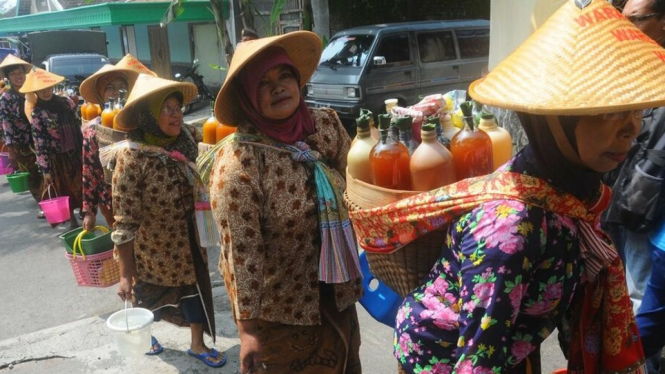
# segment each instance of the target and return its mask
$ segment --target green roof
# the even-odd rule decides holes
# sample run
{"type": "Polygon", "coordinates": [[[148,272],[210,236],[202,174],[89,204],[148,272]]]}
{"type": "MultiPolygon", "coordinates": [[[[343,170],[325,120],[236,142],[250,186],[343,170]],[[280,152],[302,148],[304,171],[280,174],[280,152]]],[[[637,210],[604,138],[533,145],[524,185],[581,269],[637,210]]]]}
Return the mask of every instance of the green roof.
{"type": "MultiPolygon", "coordinates": [[[[69,9],[61,11],[47,12],[9,18],[0,19],[0,32],[24,32],[83,28],[143,24],[159,24],[169,6],[170,2],[128,2],[124,3],[117,2],[113,3],[105,3],[69,9]]],[[[210,9],[211,1],[183,1],[184,11],[174,22],[214,22],[214,17],[210,9]]],[[[224,15],[228,17],[229,0],[224,0],[224,15]]]]}

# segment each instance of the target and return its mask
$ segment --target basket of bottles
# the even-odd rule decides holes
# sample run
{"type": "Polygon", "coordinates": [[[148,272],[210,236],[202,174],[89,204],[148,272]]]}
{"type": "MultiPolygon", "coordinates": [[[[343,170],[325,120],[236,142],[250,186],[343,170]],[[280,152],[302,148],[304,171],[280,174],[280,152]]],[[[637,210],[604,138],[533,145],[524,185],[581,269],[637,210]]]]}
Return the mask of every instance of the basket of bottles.
{"type": "MultiPolygon", "coordinates": [[[[483,131],[477,129],[454,129],[449,137],[444,135],[444,129],[449,130],[452,126],[450,112],[441,95],[434,95],[423,99],[420,105],[406,108],[393,107],[385,109],[389,114],[379,115],[378,140],[372,135],[373,120],[371,116],[362,114],[357,120],[358,130],[347,157],[347,189],[345,193],[345,201],[350,211],[381,207],[418,194],[451,184],[466,178],[490,173],[494,171],[490,136],[483,131]],[[483,159],[471,159],[481,154],[483,159]],[[414,136],[416,128],[419,134],[418,139],[414,136]]],[[[380,280],[400,295],[405,296],[422,283],[440,255],[445,245],[446,227],[428,234],[389,254],[366,252],[371,272],[380,280]]]]}

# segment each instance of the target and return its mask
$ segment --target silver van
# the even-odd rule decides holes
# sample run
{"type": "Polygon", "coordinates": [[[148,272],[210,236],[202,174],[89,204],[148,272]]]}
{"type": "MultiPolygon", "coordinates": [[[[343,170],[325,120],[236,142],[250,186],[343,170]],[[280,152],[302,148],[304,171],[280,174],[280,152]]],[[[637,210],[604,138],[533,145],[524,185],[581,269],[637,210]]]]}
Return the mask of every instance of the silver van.
{"type": "Polygon", "coordinates": [[[329,107],[334,109],[347,127],[358,116],[360,108],[368,108],[375,114],[385,112],[384,100],[397,97],[400,107],[418,103],[419,97],[435,93],[443,93],[456,89],[467,89],[470,82],[481,77],[487,71],[489,51],[489,20],[454,20],[449,21],[432,21],[371,25],[344,30],[334,35],[324,50],[316,71],[306,86],[305,99],[309,107],[329,107]]]}

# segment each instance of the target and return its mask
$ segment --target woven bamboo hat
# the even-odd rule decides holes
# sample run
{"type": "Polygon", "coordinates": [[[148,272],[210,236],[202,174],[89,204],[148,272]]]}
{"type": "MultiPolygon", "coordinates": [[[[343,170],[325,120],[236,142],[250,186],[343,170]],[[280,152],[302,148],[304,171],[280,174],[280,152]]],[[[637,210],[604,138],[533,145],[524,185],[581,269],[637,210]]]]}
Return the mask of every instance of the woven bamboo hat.
{"type": "Polygon", "coordinates": [[[322,52],[322,42],[316,34],[308,31],[294,31],[287,34],[248,41],[238,44],[225,80],[216,98],[214,109],[215,117],[222,123],[235,127],[244,117],[238,97],[237,82],[235,78],[246,64],[264,50],[270,47],[280,47],[284,49],[299,73],[301,87],[307,83],[317,67],[322,52]]]}
{"type": "Polygon", "coordinates": [[[34,92],[51,87],[52,87],[61,82],[66,78],[50,72],[48,72],[38,67],[33,67],[31,71],[26,75],[26,79],[23,85],[18,91],[22,93],[34,92]]]}
{"type": "Polygon", "coordinates": [[[174,92],[178,92],[182,93],[183,99],[182,106],[187,104],[197,95],[197,88],[193,83],[168,80],[141,73],[138,77],[123,109],[117,114],[116,119],[122,129],[126,131],[136,128],[138,126],[134,112],[137,104],[145,100],[156,97],[164,97],[170,93],[174,92]]]}
{"type": "Polygon", "coordinates": [[[15,56],[10,54],[5,57],[0,64],[0,79],[5,79],[4,68],[11,66],[22,65],[26,73],[32,69],[33,65],[15,56]]]}
{"type": "Polygon", "coordinates": [[[130,93],[135,81],[140,73],[156,76],[156,74],[150,70],[131,54],[127,54],[115,65],[106,64],[96,72],[83,81],[79,87],[79,91],[81,95],[86,101],[102,105],[104,105],[103,99],[97,89],[97,84],[99,80],[110,75],[120,74],[127,80],[128,88],[130,93]]]}
{"type": "Polygon", "coordinates": [[[128,53],[118,62],[115,66],[122,69],[128,69],[136,72],[153,76],[157,77],[157,74],[148,68],[142,63],[132,55],[128,53]]]}
{"type": "Polygon", "coordinates": [[[508,57],[500,63],[485,77],[473,82],[469,88],[470,96],[481,103],[527,113],[545,115],[590,115],[665,106],[665,50],[639,30],[606,0],[569,0],[508,57]]]}

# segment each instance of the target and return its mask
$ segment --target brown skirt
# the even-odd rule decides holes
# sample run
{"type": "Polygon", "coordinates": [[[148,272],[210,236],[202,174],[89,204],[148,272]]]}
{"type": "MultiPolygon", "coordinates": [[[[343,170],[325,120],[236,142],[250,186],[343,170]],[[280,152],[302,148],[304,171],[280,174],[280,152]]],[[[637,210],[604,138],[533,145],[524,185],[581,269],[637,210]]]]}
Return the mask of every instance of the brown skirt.
{"type": "MultiPolygon", "coordinates": [[[[70,211],[82,207],[82,162],[80,150],[49,155],[49,165],[51,169],[51,174],[54,186],[57,192],[58,196],[69,196],[70,211]]],[[[42,194],[44,198],[48,197],[45,185],[42,194]]]]}
{"type": "Polygon", "coordinates": [[[34,199],[38,202],[41,201],[41,197],[43,180],[42,175],[39,171],[36,161],[36,155],[30,148],[28,145],[14,145],[14,149],[16,153],[16,165],[14,165],[17,170],[26,171],[30,173],[28,178],[29,186],[29,190],[34,199]]]}
{"type": "Polygon", "coordinates": [[[329,287],[324,286],[321,293],[321,303],[322,321],[321,325],[307,326],[288,325],[261,320],[257,321],[258,338],[262,346],[262,356],[261,360],[266,372],[272,374],[278,373],[329,374],[351,374],[362,373],[361,364],[359,355],[360,341],[359,323],[355,306],[351,306],[340,312],[335,305],[333,291],[324,291],[329,287]]]}

